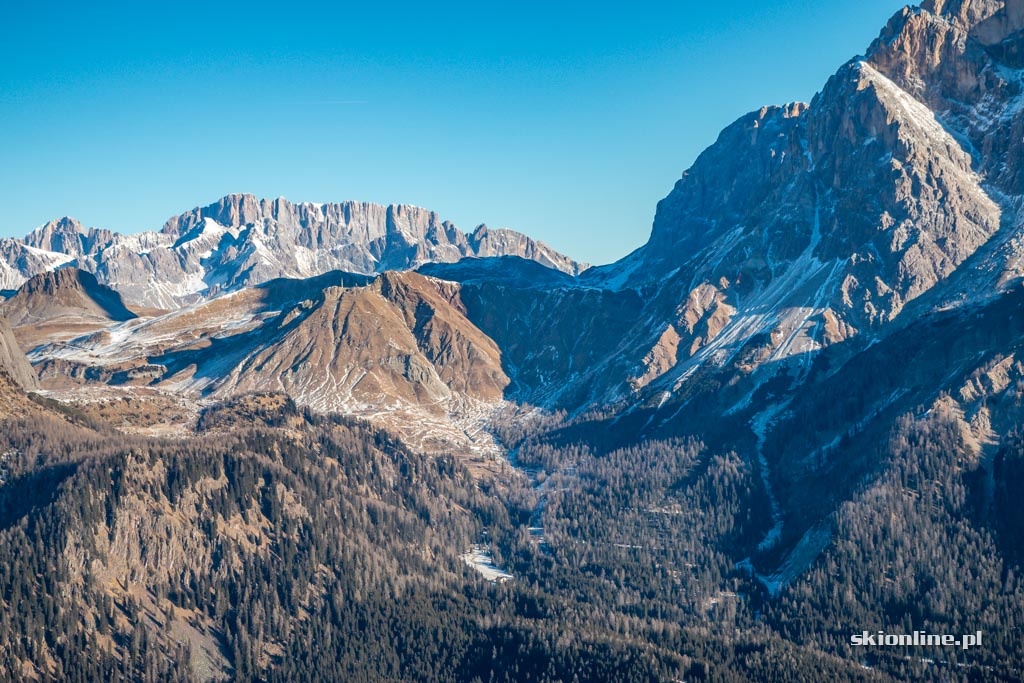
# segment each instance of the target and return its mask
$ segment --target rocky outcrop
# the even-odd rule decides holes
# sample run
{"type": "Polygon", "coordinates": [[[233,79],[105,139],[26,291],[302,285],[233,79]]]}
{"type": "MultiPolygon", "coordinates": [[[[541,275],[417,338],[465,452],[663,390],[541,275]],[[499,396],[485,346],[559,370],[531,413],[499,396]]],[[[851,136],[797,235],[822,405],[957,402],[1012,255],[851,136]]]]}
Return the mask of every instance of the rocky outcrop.
{"type": "Polygon", "coordinates": [[[15,290],[31,277],[40,273],[52,271],[71,262],[74,258],[65,254],[47,251],[33,247],[21,241],[9,238],[0,238],[0,289],[9,290],[15,290]]]}
{"type": "Polygon", "coordinates": [[[8,375],[16,384],[25,389],[36,389],[38,384],[35,372],[20,349],[6,320],[0,314],[0,371],[8,375]]]}
{"type": "Polygon", "coordinates": [[[36,249],[63,254],[76,258],[94,254],[110,243],[116,235],[108,230],[93,228],[86,228],[78,221],[68,216],[49,222],[28,234],[24,240],[25,244],[36,249]]]}
{"type": "Polygon", "coordinates": [[[658,204],[650,239],[643,251],[644,267],[635,279],[656,278],[685,264],[708,258],[731,260],[730,265],[747,270],[753,278],[766,266],[765,253],[769,244],[784,255],[797,255],[810,238],[813,204],[809,196],[812,189],[801,175],[809,164],[802,147],[805,104],[794,104],[784,107],[767,107],[743,117],[725,129],[714,144],[702,153],[692,167],[684,173],[671,193],[658,204]],[[726,238],[741,239],[756,234],[762,243],[757,251],[740,259],[722,242],[726,238]],[[783,219],[788,230],[777,235],[783,219]]]}

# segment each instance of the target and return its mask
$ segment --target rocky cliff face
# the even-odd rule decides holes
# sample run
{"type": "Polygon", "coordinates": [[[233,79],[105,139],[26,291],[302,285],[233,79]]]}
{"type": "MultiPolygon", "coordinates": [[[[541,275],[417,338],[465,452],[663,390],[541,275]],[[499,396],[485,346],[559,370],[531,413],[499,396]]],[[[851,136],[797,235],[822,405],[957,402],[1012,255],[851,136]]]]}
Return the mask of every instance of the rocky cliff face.
{"type": "Polygon", "coordinates": [[[0,239],[0,289],[14,289],[31,276],[69,264],[95,274],[99,281],[119,291],[132,304],[168,309],[281,277],[311,277],[335,270],[362,273],[407,270],[427,262],[453,262],[467,256],[520,256],[575,275],[586,267],[523,235],[510,230],[491,230],[482,226],[468,236],[430,210],[404,205],[385,206],[355,202],[328,204],[294,204],[283,199],[265,200],[239,193],[170,219],[160,232],[123,235],[93,228],[87,229],[70,217],[51,222],[30,233],[24,240],[0,239]]]}
{"type": "Polygon", "coordinates": [[[32,367],[28,362],[20,349],[9,325],[4,318],[0,315],[0,372],[6,373],[17,384],[26,389],[36,389],[38,385],[36,375],[32,367]]]}
{"type": "Polygon", "coordinates": [[[887,334],[891,323],[905,324],[933,310],[983,302],[1008,290],[1021,278],[1024,169],[1020,140],[1024,138],[1024,2],[965,1],[933,2],[897,13],[864,55],[842,66],[811,103],[763,108],[736,121],[703,153],[658,206],[649,243],[619,263],[585,272],[580,280],[599,287],[631,288],[644,293],[647,303],[631,345],[634,385],[672,396],[697,369],[743,359],[746,367],[808,365],[811,357],[825,347],[852,339],[851,350],[887,334]],[[693,335],[684,320],[700,313],[700,301],[717,301],[705,333],[693,335]]]}
{"type": "Polygon", "coordinates": [[[729,281],[735,303],[764,294],[793,268],[828,268],[830,274],[817,302],[790,287],[772,302],[777,308],[813,302],[815,309],[830,307],[855,329],[874,328],[895,318],[905,305],[947,277],[999,230],[1002,208],[985,187],[985,179],[970,151],[937,115],[865,60],[845,64],[808,107],[767,108],[733,124],[681,179],[672,193],[659,204],[650,243],[644,252],[644,269],[633,278],[636,283],[678,268],[696,283],[729,281]]]}
{"type": "Polygon", "coordinates": [[[1024,273],[1020,267],[1021,198],[1024,193],[1024,158],[1019,142],[1024,136],[1024,112],[1021,98],[1024,88],[1022,49],[1024,43],[1024,4],[1016,0],[1005,2],[964,0],[960,2],[926,2],[921,9],[906,10],[893,18],[869,50],[867,60],[902,89],[924,104],[970,155],[972,166],[983,180],[983,186],[1001,207],[1003,231],[968,269],[969,274],[958,285],[975,295],[995,289],[1001,290],[1024,273]]]}

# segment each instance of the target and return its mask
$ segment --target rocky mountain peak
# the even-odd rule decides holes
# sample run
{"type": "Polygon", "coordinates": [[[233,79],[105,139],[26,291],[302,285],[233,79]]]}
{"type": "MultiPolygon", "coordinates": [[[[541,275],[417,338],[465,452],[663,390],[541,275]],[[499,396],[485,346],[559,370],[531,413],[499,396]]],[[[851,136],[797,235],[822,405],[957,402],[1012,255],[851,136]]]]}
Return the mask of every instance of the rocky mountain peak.
{"type": "Polygon", "coordinates": [[[165,223],[161,231],[166,234],[177,237],[187,233],[202,223],[204,218],[210,218],[222,225],[231,226],[247,225],[256,222],[262,213],[261,201],[251,194],[245,193],[233,193],[225,196],[213,203],[205,207],[200,207],[170,219],[165,223]]]}
{"type": "Polygon", "coordinates": [[[1006,265],[1021,262],[1012,244],[1010,197],[1024,194],[1024,157],[1011,142],[1024,136],[1024,117],[1017,98],[1024,92],[1024,75],[1012,65],[1020,29],[1021,3],[966,2],[932,3],[932,9],[905,9],[896,15],[865,55],[843,64],[811,103],[761,107],[727,126],[658,204],[650,239],[641,251],[587,279],[632,286],[652,297],[650,307],[663,306],[651,319],[672,321],[651,331],[640,345],[649,350],[636,376],[660,389],[707,362],[718,363],[739,353],[746,341],[768,339],[763,356],[776,362],[857,336],[867,343],[920,299],[919,311],[936,302],[963,301],[993,295],[1006,265]],[[649,378],[666,375],[659,385],[649,378]],[[997,253],[1002,241],[1011,247],[997,253]]]}
{"type": "Polygon", "coordinates": [[[1024,27],[1024,4],[1018,0],[925,0],[920,8],[934,15],[948,19],[960,28],[969,30],[973,36],[986,44],[992,44],[1002,40],[1012,33],[1024,27]]]}
{"type": "Polygon", "coordinates": [[[28,234],[25,239],[25,244],[32,248],[77,257],[91,252],[97,244],[113,237],[113,233],[108,230],[104,230],[93,228],[86,229],[81,222],[69,216],[63,216],[38,227],[28,234]]]}
{"type": "Polygon", "coordinates": [[[87,231],[79,220],[69,216],[65,216],[49,221],[31,232],[26,238],[26,242],[43,240],[48,236],[55,234],[63,234],[70,233],[87,234],[87,231]]]}
{"type": "Polygon", "coordinates": [[[993,0],[935,0],[924,3],[920,9],[906,8],[893,17],[866,53],[871,63],[906,90],[940,112],[959,104],[979,102],[987,95],[1006,87],[1015,78],[1004,69],[1017,70],[1024,66],[1024,0],[997,1],[993,0]]]}

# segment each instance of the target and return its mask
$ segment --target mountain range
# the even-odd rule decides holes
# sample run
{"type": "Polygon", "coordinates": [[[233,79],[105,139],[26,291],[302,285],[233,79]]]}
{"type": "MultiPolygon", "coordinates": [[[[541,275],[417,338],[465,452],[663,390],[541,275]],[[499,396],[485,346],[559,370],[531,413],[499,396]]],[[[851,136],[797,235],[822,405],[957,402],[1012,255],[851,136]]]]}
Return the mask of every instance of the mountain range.
{"type": "Polygon", "coordinates": [[[23,239],[0,238],[0,289],[14,289],[36,274],[70,265],[94,274],[99,282],[119,290],[129,303],[155,308],[170,309],[280,277],[303,278],[338,270],[364,274],[411,268],[424,263],[456,261],[466,256],[520,256],[575,275],[586,268],[537,241],[507,229],[489,229],[483,225],[467,235],[431,211],[408,205],[384,206],[353,201],[334,204],[292,203],[282,198],[274,200],[258,199],[252,195],[236,194],[169,219],[160,231],[126,235],[99,228],[86,228],[75,219],[65,217],[36,228],[23,239]]]}
{"type": "Polygon", "coordinates": [[[21,240],[2,240],[8,286],[29,278],[2,309],[46,386],[56,389],[89,376],[216,398],[263,390],[284,391],[302,405],[366,416],[417,440],[494,449],[485,429],[489,417],[509,402],[580,414],[595,409],[645,415],[644,435],[678,431],[694,401],[693,387],[711,377],[726,387],[712,400],[726,415],[751,410],[766,385],[785,383],[793,392],[814,379],[819,356],[841,366],[891,334],[941,311],[976,310],[1020,286],[1022,169],[1015,146],[1006,143],[1024,123],[1022,73],[1013,57],[1024,20],[1000,3],[952,2],[905,9],[892,19],[866,54],[843,65],[811,103],[764,108],[733,122],[693,164],[657,208],[648,244],[613,265],[588,268],[517,232],[479,228],[468,236],[423,208],[358,204],[300,204],[236,194],[168,220],[160,232],[127,236],[84,227],[70,218],[48,223],[21,240]]]}
{"type": "Polygon", "coordinates": [[[468,236],[423,208],[361,204],[298,204],[237,194],[170,219],[160,232],[125,236],[62,219],[1,245],[10,286],[28,278],[2,310],[47,385],[57,387],[67,376],[139,381],[207,397],[270,389],[286,392],[304,406],[378,416],[397,430],[443,415],[453,435],[464,434],[466,418],[482,427],[490,411],[507,401],[578,413],[600,407],[625,414],[652,410],[647,430],[685,418],[695,377],[721,376],[736,399],[722,411],[745,410],[764,385],[787,378],[794,389],[809,381],[822,350],[842,363],[915,321],[949,310],[976,309],[1020,286],[1022,185],[1016,147],[1006,143],[1024,123],[1024,79],[1014,57],[1022,19],[999,3],[957,2],[910,7],[893,18],[865,55],[843,65],[811,103],[762,108],[727,127],[659,203],[648,244],[615,264],[589,269],[516,232],[481,227],[468,236]]]}

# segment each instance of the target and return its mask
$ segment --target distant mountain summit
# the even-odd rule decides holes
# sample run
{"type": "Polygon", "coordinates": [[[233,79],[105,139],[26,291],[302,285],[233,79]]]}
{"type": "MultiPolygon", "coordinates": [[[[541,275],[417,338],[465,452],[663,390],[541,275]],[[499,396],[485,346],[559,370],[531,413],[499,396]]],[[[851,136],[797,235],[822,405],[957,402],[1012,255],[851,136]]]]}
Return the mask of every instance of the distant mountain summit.
{"type": "Polygon", "coordinates": [[[44,251],[60,253],[73,258],[94,254],[116,237],[112,231],[93,228],[86,229],[79,221],[67,216],[47,223],[32,231],[23,241],[27,246],[44,251]]]}
{"type": "Polygon", "coordinates": [[[231,194],[206,207],[199,207],[170,219],[159,232],[124,235],[101,229],[83,227],[78,221],[67,217],[45,224],[20,240],[0,239],[0,289],[14,289],[31,276],[69,265],[94,274],[99,282],[117,290],[132,304],[168,309],[281,277],[306,278],[337,270],[365,274],[411,269],[431,262],[454,262],[468,256],[519,256],[576,276],[587,267],[518,232],[481,226],[467,235],[432,211],[408,205],[385,206],[358,202],[319,204],[260,199],[248,194],[231,194]]]}

